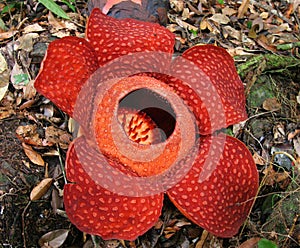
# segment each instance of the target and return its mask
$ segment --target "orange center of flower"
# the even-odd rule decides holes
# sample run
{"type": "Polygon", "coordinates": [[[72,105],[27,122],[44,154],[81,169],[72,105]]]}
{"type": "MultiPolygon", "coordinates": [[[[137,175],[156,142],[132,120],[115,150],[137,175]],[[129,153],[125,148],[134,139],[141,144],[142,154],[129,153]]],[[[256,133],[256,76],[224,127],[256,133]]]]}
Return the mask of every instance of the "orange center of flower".
{"type": "Polygon", "coordinates": [[[139,144],[148,145],[160,142],[161,140],[161,135],[159,130],[157,126],[153,120],[145,113],[140,111],[139,112],[122,108],[118,112],[118,119],[129,139],[139,144]]]}

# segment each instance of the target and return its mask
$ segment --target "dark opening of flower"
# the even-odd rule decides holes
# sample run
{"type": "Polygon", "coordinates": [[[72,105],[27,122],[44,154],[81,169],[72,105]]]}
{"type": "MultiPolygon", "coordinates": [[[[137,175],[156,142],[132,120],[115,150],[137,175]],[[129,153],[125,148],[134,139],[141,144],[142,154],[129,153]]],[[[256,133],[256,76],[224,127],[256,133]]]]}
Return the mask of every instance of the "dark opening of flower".
{"type": "Polygon", "coordinates": [[[229,237],[235,235],[248,215],[258,188],[258,173],[251,154],[244,144],[235,138],[222,134],[216,134],[216,131],[246,119],[244,90],[235,68],[233,59],[224,49],[210,45],[196,46],[185,51],[182,56],[172,61],[171,56],[174,44],[174,36],[166,29],[156,24],[127,19],[119,20],[106,16],[98,9],[93,9],[87,25],[86,38],[68,37],[57,40],[50,44],[35,84],[37,90],[51,100],[60,108],[78,121],[84,131],[82,136],[74,140],[69,148],[66,160],[66,172],[69,182],[64,189],[64,201],[66,212],[71,221],[82,231],[100,236],[105,239],[115,238],[133,240],[151,228],[158,219],[161,213],[164,192],[186,217],[215,235],[222,237],[229,237]]]}
{"type": "MultiPolygon", "coordinates": [[[[150,90],[146,89],[140,89],[130,93],[121,100],[119,104],[118,114],[121,114],[123,124],[128,123],[124,126],[128,135],[128,125],[130,120],[132,120],[128,118],[130,115],[130,118],[135,117],[135,120],[139,120],[141,131],[145,131],[145,128],[151,132],[147,134],[149,138],[146,142],[148,144],[153,144],[158,143],[164,141],[171,135],[174,130],[176,122],[176,117],[174,111],[171,106],[169,102],[164,98],[156,93],[150,90]],[[127,119],[124,119],[125,116],[127,119]]],[[[131,132],[134,130],[131,128],[131,132]]],[[[135,129],[138,130],[139,128],[135,129]]]]}

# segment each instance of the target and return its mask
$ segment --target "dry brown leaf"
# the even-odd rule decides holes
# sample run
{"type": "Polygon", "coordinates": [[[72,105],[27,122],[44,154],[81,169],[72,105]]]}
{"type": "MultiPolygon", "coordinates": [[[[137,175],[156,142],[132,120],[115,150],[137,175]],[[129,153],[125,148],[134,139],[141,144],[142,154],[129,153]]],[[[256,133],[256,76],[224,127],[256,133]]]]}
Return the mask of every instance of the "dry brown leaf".
{"type": "Polygon", "coordinates": [[[36,101],[33,99],[29,100],[27,100],[27,101],[20,105],[19,110],[23,110],[27,108],[30,108],[36,101]]]}
{"type": "Polygon", "coordinates": [[[26,155],[30,160],[33,163],[40,166],[44,166],[45,164],[44,160],[43,159],[40,154],[35,151],[34,151],[32,147],[28,145],[23,142],[22,144],[24,151],[26,155]]]}
{"type": "Polygon", "coordinates": [[[42,146],[42,140],[39,136],[38,132],[37,131],[37,126],[35,125],[26,125],[24,126],[19,126],[16,130],[16,135],[17,137],[20,141],[30,145],[38,146],[42,146]]]}
{"type": "Polygon", "coordinates": [[[213,29],[213,28],[207,19],[203,19],[200,24],[200,29],[203,30],[208,29],[210,31],[214,30],[213,29]]]}
{"type": "Polygon", "coordinates": [[[268,50],[272,52],[276,52],[277,51],[275,46],[273,45],[275,44],[270,44],[269,40],[268,39],[265,35],[260,35],[256,40],[258,44],[267,50],[268,50]]]}
{"type": "Polygon", "coordinates": [[[231,16],[237,13],[237,10],[234,9],[229,7],[230,6],[226,6],[226,7],[222,9],[222,12],[224,15],[231,16]]]}
{"type": "Polygon", "coordinates": [[[40,238],[38,242],[41,247],[45,247],[58,248],[62,246],[66,239],[68,235],[69,231],[68,229],[59,229],[57,230],[51,231],[47,233],[40,238]]]}
{"type": "Polygon", "coordinates": [[[269,165],[262,173],[266,175],[265,180],[265,185],[273,186],[276,183],[280,183],[283,188],[285,187],[286,183],[288,183],[289,178],[290,176],[288,172],[287,171],[281,172],[275,172],[272,165],[269,165]]]}
{"type": "Polygon", "coordinates": [[[266,19],[269,17],[269,12],[262,12],[260,15],[261,18],[265,20],[266,19]]]}
{"type": "Polygon", "coordinates": [[[11,107],[12,106],[7,106],[9,107],[0,107],[0,120],[2,120],[8,118],[12,115],[16,113],[15,112],[11,107]]]}
{"type": "Polygon", "coordinates": [[[190,18],[190,10],[188,8],[184,8],[182,12],[182,20],[186,20],[186,19],[190,18]]]}
{"type": "Polygon", "coordinates": [[[54,17],[52,13],[50,12],[52,11],[49,11],[48,18],[49,23],[52,27],[53,28],[56,30],[64,29],[65,28],[65,24],[54,17]]]}
{"type": "Polygon", "coordinates": [[[238,10],[238,16],[236,17],[241,18],[242,18],[247,11],[249,7],[250,0],[243,0],[238,10]]]}
{"type": "Polygon", "coordinates": [[[52,184],[53,179],[51,178],[45,178],[39,183],[38,184],[38,185],[33,188],[30,194],[30,200],[32,201],[39,200],[48,190],[52,184]]]}
{"type": "Polygon", "coordinates": [[[282,123],[277,123],[273,128],[274,141],[276,141],[278,143],[283,143],[286,138],[285,125],[282,123]]]}
{"type": "Polygon", "coordinates": [[[241,31],[235,29],[230,26],[224,26],[223,28],[222,26],[223,32],[225,32],[231,37],[239,41],[241,40],[241,31]]]}
{"type": "Polygon", "coordinates": [[[293,142],[294,148],[299,158],[300,158],[300,137],[296,137],[298,138],[293,139],[293,142]]]}
{"type": "Polygon", "coordinates": [[[182,0],[170,0],[170,5],[173,10],[177,13],[182,12],[184,8],[184,1],[182,0]]]}
{"type": "Polygon", "coordinates": [[[56,214],[58,209],[63,208],[63,199],[59,194],[58,190],[55,187],[52,191],[51,198],[51,204],[54,214],[56,214]]]}
{"type": "Polygon", "coordinates": [[[9,72],[6,61],[2,54],[0,52],[0,101],[2,100],[8,88],[9,82],[9,72]]]}
{"type": "Polygon", "coordinates": [[[36,32],[44,31],[45,29],[38,24],[39,23],[36,23],[29,25],[24,28],[24,33],[26,34],[36,32]]]}
{"type": "Polygon", "coordinates": [[[198,28],[178,18],[176,18],[176,21],[179,26],[184,28],[185,29],[189,30],[198,31],[198,28]]]}
{"type": "Polygon", "coordinates": [[[24,99],[30,99],[34,98],[37,92],[36,91],[36,90],[34,86],[34,80],[30,80],[29,82],[24,89],[24,99]]]}
{"type": "Polygon", "coordinates": [[[48,144],[59,144],[59,146],[63,149],[67,149],[69,145],[72,140],[72,136],[66,131],[55,127],[54,126],[50,126],[46,128],[45,133],[46,140],[48,144]]]}
{"type": "Polygon", "coordinates": [[[300,135],[300,129],[298,129],[294,130],[294,131],[289,133],[288,135],[288,139],[289,141],[296,137],[299,133],[300,135]]]}
{"type": "Polygon", "coordinates": [[[11,30],[9,31],[0,33],[0,41],[11,38],[12,37],[19,32],[15,30],[11,30]]]}
{"type": "Polygon", "coordinates": [[[33,49],[33,39],[35,39],[39,37],[40,36],[36,33],[28,33],[22,36],[17,40],[17,44],[19,44],[14,48],[17,49],[23,50],[27,52],[31,52],[33,49]]]}
{"type": "Polygon", "coordinates": [[[231,21],[230,20],[227,16],[223,14],[222,14],[219,13],[215,14],[211,17],[207,19],[214,21],[215,23],[222,24],[227,24],[231,21]]]}
{"type": "Polygon", "coordinates": [[[260,17],[259,17],[254,20],[253,20],[251,29],[249,31],[248,37],[252,38],[254,38],[252,39],[257,38],[257,33],[261,32],[263,30],[264,26],[263,19],[260,17]]]}
{"type": "Polygon", "coordinates": [[[261,157],[256,151],[253,155],[253,157],[255,164],[261,165],[265,165],[265,159],[264,161],[263,157],[261,157]]]}
{"type": "Polygon", "coordinates": [[[263,108],[264,109],[268,111],[276,111],[281,109],[281,104],[278,102],[276,97],[272,97],[274,98],[268,98],[264,101],[262,106],[263,108]]]}
{"type": "Polygon", "coordinates": [[[242,243],[238,248],[256,248],[257,246],[257,244],[261,238],[257,237],[252,237],[254,238],[251,238],[242,243]]]}

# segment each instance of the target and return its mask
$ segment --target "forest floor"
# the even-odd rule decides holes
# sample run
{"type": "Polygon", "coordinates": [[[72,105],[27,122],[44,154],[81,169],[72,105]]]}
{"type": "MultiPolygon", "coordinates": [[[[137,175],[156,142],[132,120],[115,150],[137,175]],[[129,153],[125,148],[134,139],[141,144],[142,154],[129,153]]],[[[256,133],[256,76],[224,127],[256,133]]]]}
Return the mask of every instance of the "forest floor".
{"type": "Polygon", "coordinates": [[[215,44],[224,48],[234,57],[238,72],[244,84],[247,103],[248,118],[245,122],[229,127],[226,131],[244,142],[253,155],[260,175],[260,189],[254,205],[243,227],[237,235],[231,238],[219,238],[205,232],[182,215],[166,197],[160,221],[152,229],[135,241],[130,242],[119,240],[104,241],[81,232],[69,221],[63,210],[62,193],[64,182],[63,171],[66,152],[72,136],[68,128],[68,116],[35,91],[33,83],[37,75],[48,44],[55,39],[70,35],[83,37],[88,13],[87,1],[56,1],[71,19],[59,18],[36,0],[23,1],[3,0],[0,3],[0,247],[92,247],[96,243],[101,247],[234,247],[248,248],[261,247],[300,247],[300,37],[299,31],[300,1],[240,1],[170,0],[168,15],[167,28],[176,35],[175,52],[179,54],[196,44],[215,44]],[[41,186],[38,190],[35,185],[41,186]]]}

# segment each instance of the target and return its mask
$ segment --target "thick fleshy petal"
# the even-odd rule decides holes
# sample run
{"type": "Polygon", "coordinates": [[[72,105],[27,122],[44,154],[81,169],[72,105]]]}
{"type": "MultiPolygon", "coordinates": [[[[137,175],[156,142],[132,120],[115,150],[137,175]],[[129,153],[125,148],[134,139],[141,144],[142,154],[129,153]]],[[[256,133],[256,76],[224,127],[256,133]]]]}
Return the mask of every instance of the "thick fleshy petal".
{"type": "Polygon", "coordinates": [[[246,119],[247,115],[245,108],[246,105],[245,102],[244,86],[239,77],[236,70],[233,58],[227,53],[225,49],[211,45],[205,46],[196,46],[186,51],[182,56],[187,59],[197,64],[198,67],[206,73],[212,82],[218,93],[221,98],[226,117],[226,124],[231,125],[237,123],[246,119]]]}
{"type": "MultiPolygon", "coordinates": [[[[72,183],[66,184],[64,188],[64,201],[66,212],[72,223],[78,227],[81,231],[100,236],[105,239],[118,239],[133,240],[144,233],[153,226],[158,219],[161,212],[163,199],[163,194],[146,197],[131,197],[117,194],[110,191],[95,183],[92,179],[85,171],[77,155],[75,147],[75,142],[82,142],[84,138],[80,137],[71,144],[67,156],[67,177],[72,183]]],[[[91,167],[96,166],[91,158],[91,167]]]]}
{"type": "Polygon", "coordinates": [[[235,235],[247,217],[258,189],[258,173],[251,154],[244,144],[235,138],[223,135],[217,136],[209,136],[202,139],[201,142],[198,156],[191,170],[180,183],[168,191],[168,195],[172,201],[183,214],[197,224],[213,234],[222,237],[229,237],[235,235]]]}
{"type": "Polygon", "coordinates": [[[130,19],[126,19],[118,20],[103,14],[100,9],[95,8],[92,12],[87,24],[86,35],[87,39],[97,52],[99,65],[102,65],[116,58],[130,53],[146,51],[159,51],[168,53],[172,53],[175,40],[173,34],[165,28],[157,24],[130,19]]]}
{"type": "Polygon", "coordinates": [[[195,116],[197,122],[199,133],[203,135],[211,134],[215,131],[228,126],[234,124],[247,118],[245,107],[245,98],[243,85],[238,76],[234,66],[234,62],[230,55],[222,48],[210,45],[205,45],[201,46],[197,46],[187,50],[182,56],[178,57],[172,62],[170,70],[166,72],[156,73],[159,71],[154,71],[150,75],[166,83],[183,99],[195,116]]]}
{"type": "Polygon", "coordinates": [[[81,38],[73,37],[66,37],[52,42],[49,46],[40,71],[35,81],[35,87],[37,91],[52,101],[61,109],[70,115],[72,115],[78,93],[80,92],[82,86],[92,73],[98,68],[98,64],[96,56],[92,48],[87,41],[81,38]]]}

